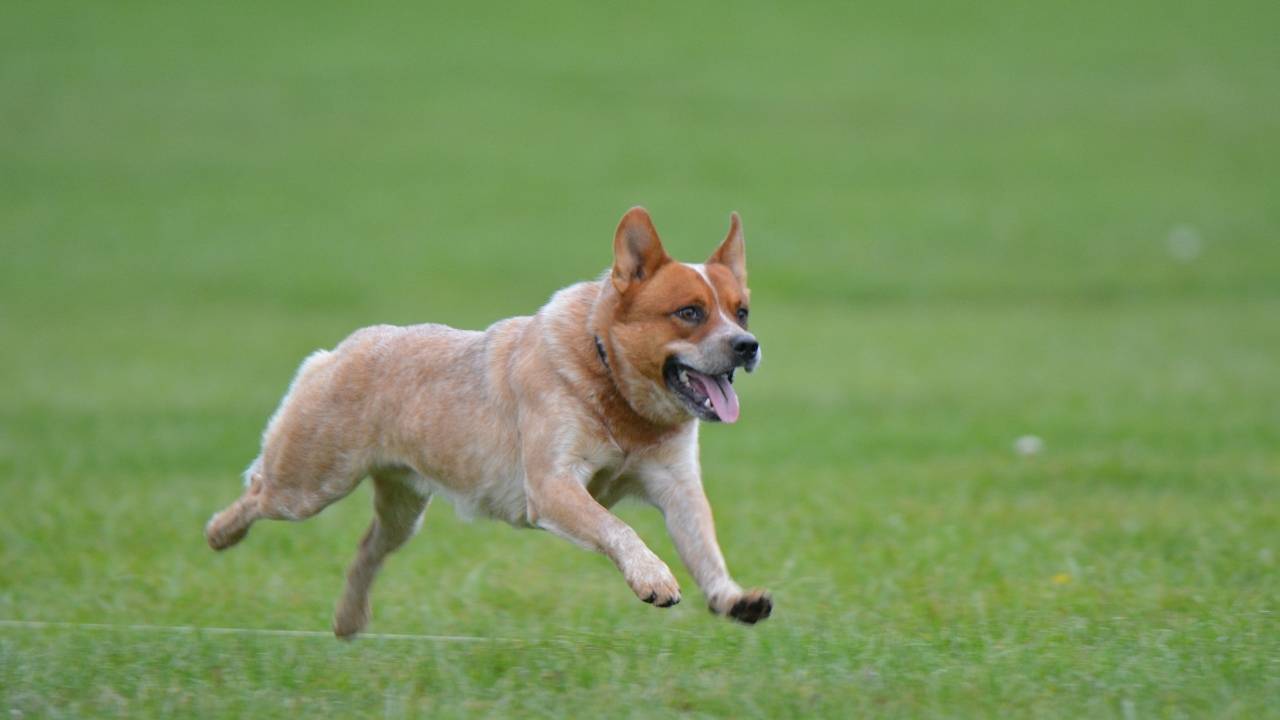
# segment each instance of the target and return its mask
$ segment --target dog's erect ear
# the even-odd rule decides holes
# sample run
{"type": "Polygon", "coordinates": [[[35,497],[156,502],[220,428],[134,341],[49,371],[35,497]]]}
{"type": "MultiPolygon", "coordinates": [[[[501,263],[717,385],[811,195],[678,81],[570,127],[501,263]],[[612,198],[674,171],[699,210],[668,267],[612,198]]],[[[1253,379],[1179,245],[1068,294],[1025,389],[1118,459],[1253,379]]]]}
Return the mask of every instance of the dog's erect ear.
{"type": "Polygon", "coordinates": [[[727,237],[707,261],[708,264],[718,263],[726,266],[745,288],[747,281],[747,277],[744,241],[740,218],[737,212],[732,212],[731,217],[731,224],[727,237]]]}
{"type": "Polygon", "coordinates": [[[638,206],[630,209],[622,218],[615,234],[614,247],[615,258],[612,273],[612,283],[619,293],[625,292],[634,283],[641,282],[652,276],[657,269],[670,260],[661,243],[648,213],[644,208],[638,206]]]}

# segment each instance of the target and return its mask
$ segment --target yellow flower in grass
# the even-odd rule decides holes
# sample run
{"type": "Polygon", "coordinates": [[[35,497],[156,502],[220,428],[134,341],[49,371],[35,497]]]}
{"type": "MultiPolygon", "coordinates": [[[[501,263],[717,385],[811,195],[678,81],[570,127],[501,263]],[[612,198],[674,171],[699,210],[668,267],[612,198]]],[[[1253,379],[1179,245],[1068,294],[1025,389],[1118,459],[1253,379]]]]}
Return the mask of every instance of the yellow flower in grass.
{"type": "Polygon", "coordinates": [[[1069,584],[1074,580],[1070,574],[1064,572],[1060,572],[1051,577],[1051,582],[1056,585],[1065,585],[1069,584]]]}

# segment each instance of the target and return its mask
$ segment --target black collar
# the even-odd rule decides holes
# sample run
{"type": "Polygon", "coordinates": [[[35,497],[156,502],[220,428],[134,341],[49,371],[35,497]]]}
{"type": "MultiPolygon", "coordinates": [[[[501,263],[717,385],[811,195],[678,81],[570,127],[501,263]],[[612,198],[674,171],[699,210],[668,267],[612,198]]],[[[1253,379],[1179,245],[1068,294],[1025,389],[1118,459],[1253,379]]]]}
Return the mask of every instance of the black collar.
{"type": "Polygon", "coordinates": [[[596,350],[601,361],[607,371],[610,370],[606,351],[602,342],[598,336],[593,336],[594,338],[596,350]]]}

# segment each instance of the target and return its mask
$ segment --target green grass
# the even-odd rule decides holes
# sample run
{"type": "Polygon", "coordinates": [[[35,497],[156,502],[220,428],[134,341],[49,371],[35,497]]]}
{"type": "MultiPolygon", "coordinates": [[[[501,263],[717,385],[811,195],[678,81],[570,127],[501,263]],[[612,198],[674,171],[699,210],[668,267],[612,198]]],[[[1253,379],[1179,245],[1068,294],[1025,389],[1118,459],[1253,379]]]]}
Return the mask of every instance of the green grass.
{"type": "MultiPolygon", "coordinates": [[[[207,516],[234,498],[262,427],[301,358],[366,323],[433,321],[472,327],[534,309],[555,289],[606,267],[613,224],[629,204],[647,204],[674,255],[698,261],[722,238],[731,208],[744,213],[754,294],[753,322],[767,354],[761,372],[742,381],[743,421],[703,431],[703,463],[724,549],[739,580],[775,591],[775,617],[752,629],[711,618],[684,570],[685,603],[663,612],[637,602],[609,562],[544,534],[460,520],[437,502],[420,537],[392,559],[376,590],[373,632],[496,637],[481,643],[197,634],[0,626],[0,710],[9,717],[592,716],[1280,717],[1280,241],[1280,49],[1276,3],[987,3],[953,8],[891,4],[531,5],[482,11],[305,4],[236,9],[131,3],[16,3],[0,25],[0,620],[324,630],[370,505],[367,488],[307,524],[262,524],[232,553],[209,553],[200,531],[207,516]],[[1168,238],[1193,233],[1202,243],[1194,260],[1175,258],[1168,238]],[[1011,449],[1020,434],[1043,436],[1045,452],[1023,459],[1011,449]]],[[[631,505],[619,511],[661,555],[678,564],[655,511],[631,505]]]]}

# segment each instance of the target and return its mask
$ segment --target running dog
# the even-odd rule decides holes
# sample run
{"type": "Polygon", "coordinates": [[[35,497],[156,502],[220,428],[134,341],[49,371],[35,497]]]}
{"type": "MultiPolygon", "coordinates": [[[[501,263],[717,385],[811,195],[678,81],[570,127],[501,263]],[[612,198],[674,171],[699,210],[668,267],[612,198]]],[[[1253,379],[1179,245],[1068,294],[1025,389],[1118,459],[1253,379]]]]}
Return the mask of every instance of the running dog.
{"type": "Polygon", "coordinates": [[[432,496],[443,495],[465,516],[487,516],[518,526],[542,528],[611,558],[639,599],[663,608],[678,604],[682,593],[670,569],[610,507],[625,497],[637,497],[660,508],[679,554],[715,612],[751,625],[771,615],[772,596],[762,589],[743,590],[730,576],[716,539],[711,510],[702,487],[698,445],[699,421],[735,423],[741,411],[733,384],[735,369],[754,370],[762,357],[757,339],[748,331],[749,296],[743,234],[738,214],[732,214],[729,234],[704,264],[683,264],[667,256],[648,213],[638,206],[625,213],[614,235],[614,266],[597,281],[579,283],[557,292],[535,315],[502,320],[480,333],[433,324],[402,327],[383,325],[358,330],[331,351],[319,350],[304,360],[264,433],[261,452],[246,471],[244,495],[209,521],[205,535],[212,549],[223,550],[242,540],[256,519],[304,520],[350,493],[367,476],[374,482],[374,517],[352,562],[334,620],[334,634],[347,639],[364,629],[370,618],[369,591],[382,561],[417,532],[432,496]]]}

